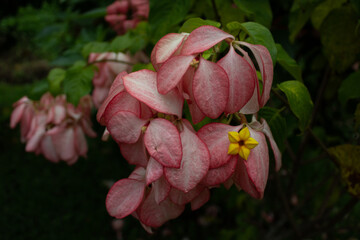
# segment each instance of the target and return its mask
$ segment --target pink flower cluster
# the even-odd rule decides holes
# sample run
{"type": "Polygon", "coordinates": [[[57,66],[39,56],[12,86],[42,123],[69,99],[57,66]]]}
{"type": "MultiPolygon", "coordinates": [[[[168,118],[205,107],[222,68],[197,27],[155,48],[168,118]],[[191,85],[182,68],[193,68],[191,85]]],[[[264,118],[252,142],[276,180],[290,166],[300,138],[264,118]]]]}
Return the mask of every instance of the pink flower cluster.
{"type": "Polygon", "coordinates": [[[107,14],[105,19],[120,36],[125,33],[130,29],[135,28],[139,22],[148,18],[149,12],[149,0],[118,0],[113,3],[107,7],[107,14]]]}
{"type": "Polygon", "coordinates": [[[98,68],[98,70],[94,76],[93,81],[93,86],[92,99],[94,104],[96,108],[99,108],[102,103],[105,99],[107,95],[111,85],[117,75],[121,72],[125,71],[130,72],[132,68],[131,64],[134,64],[138,62],[148,62],[148,58],[141,52],[138,53],[133,56],[129,54],[109,52],[103,53],[91,53],[89,57],[89,63],[94,63],[98,68]]]}
{"type": "Polygon", "coordinates": [[[244,121],[235,126],[216,122],[208,124],[196,132],[189,121],[183,118],[183,106],[185,99],[189,107],[193,123],[199,123],[205,116],[215,119],[221,116],[230,116],[234,114],[255,114],[269,99],[273,73],[273,67],[270,55],[264,46],[235,41],[233,36],[217,28],[210,26],[203,26],[196,29],[190,34],[183,34],[172,33],[165,36],[156,44],[151,55],[151,61],[157,72],[142,70],[128,74],[124,72],[119,74],[111,87],[108,95],[97,114],[97,120],[107,127],[107,131],[119,145],[123,157],[131,164],[137,165],[131,176],[115,183],[109,192],[106,201],[106,206],[109,214],[117,218],[122,218],[131,214],[138,219],[148,232],[153,227],[159,227],[168,220],[175,218],[183,212],[186,203],[190,203],[193,210],[197,209],[207,202],[210,196],[210,188],[223,184],[228,188],[233,184],[247,192],[253,197],[259,199],[263,197],[269,171],[269,156],[266,138],[268,138],[276,159],[276,170],[281,167],[281,154],[273,138],[269,126],[263,118],[258,122],[254,116],[251,123],[244,121]],[[203,58],[204,51],[213,48],[215,55],[218,44],[224,41],[229,45],[229,52],[216,63],[203,58]],[[261,75],[262,91],[260,89],[255,65],[241,45],[252,52],[261,75]]]}
{"type": "Polygon", "coordinates": [[[95,137],[96,133],[92,130],[90,117],[91,105],[91,100],[90,96],[86,96],[81,99],[77,108],[71,104],[66,102],[66,95],[60,95],[55,98],[48,92],[41,97],[40,101],[33,101],[26,97],[23,97],[14,104],[14,110],[11,116],[10,128],[14,128],[19,122],[21,127],[21,138],[22,142],[26,142],[26,151],[44,155],[44,157],[53,162],[65,161],[70,165],[76,162],[79,156],[85,157],[88,149],[85,134],[91,137],[95,137]]]}

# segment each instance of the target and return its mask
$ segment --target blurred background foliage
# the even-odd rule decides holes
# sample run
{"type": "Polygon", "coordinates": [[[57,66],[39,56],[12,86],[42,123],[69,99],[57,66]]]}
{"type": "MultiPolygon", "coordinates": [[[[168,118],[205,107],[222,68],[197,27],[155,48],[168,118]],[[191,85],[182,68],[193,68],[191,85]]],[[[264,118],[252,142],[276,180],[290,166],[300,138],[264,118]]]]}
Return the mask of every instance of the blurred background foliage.
{"type": "MultiPolygon", "coordinates": [[[[359,239],[360,233],[360,146],[360,100],[360,1],[356,0],[233,0],[150,0],[150,19],[122,36],[117,36],[104,20],[106,8],[113,1],[77,0],[65,0],[55,1],[35,0],[11,1],[5,0],[0,11],[0,111],[1,134],[0,199],[1,210],[0,225],[0,239],[225,239],[359,239]],[[36,100],[51,87],[53,77],[47,76],[52,68],[60,68],[77,73],[67,75],[63,83],[63,90],[76,102],[79,97],[66,91],[68,82],[84,90],[81,94],[85,94],[91,90],[92,68],[78,73],[75,68],[84,65],[90,52],[117,51],[129,51],[133,53],[143,49],[149,56],[156,41],[167,33],[187,29],[204,24],[202,19],[183,24],[191,18],[209,19],[217,22],[206,22],[216,26],[218,21],[228,32],[239,31],[235,22],[254,21],[270,29],[276,44],[277,53],[272,98],[259,114],[269,122],[276,140],[283,153],[283,167],[278,174],[271,168],[264,199],[259,201],[233,188],[228,191],[222,187],[212,190],[211,200],[199,210],[192,212],[188,207],[178,219],[170,221],[149,236],[135,219],[128,217],[121,221],[115,221],[107,214],[104,203],[109,186],[118,179],[127,177],[132,168],[121,158],[117,145],[113,141],[103,142],[98,138],[89,140],[88,158],[79,160],[74,166],[69,167],[64,163],[54,164],[47,161],[41,156],[26,153],[19,137],[19,129],[9,130],[9,119],[13,103],[24,95],[36,100]],[[309,98],[309,108],[296,102],[296,96],[303,93],[309,98]],[[80,85],[75,79],[83,79],[80,85]]],[[[99,137],[104,129],[96,123],[94,110],[93,121],[99,137]]]]}

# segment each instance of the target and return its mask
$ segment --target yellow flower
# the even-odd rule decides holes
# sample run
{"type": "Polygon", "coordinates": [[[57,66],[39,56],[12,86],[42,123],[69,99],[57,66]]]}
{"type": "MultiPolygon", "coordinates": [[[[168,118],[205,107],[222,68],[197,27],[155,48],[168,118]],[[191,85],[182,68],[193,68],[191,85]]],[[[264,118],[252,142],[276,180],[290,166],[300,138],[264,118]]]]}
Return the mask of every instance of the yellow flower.
{"type": "Polygon", "coordinates": [[[228,136],[230,143],[228,150],[228,154],[233,155],[237,155],[238,153],[240,157],[246,160],[247,160],[250,154],[250,149],[251,149],[255,148],[258,144],[258,143],[255,139],[250,137],[250,133],[249,128],[245,127],[239,132],[228,132],[228,136]]]}

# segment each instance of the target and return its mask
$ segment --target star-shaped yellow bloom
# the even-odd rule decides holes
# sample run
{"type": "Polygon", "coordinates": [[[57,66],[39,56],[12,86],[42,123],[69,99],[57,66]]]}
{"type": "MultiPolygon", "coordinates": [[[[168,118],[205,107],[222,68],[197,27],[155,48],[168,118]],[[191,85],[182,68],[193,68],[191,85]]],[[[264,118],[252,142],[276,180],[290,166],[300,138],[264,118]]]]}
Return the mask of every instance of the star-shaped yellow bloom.
{"type": "Polygon", "coordinates": [[[255,148],[258,144],[258,143],[255,139],[250,137],[250,133],[249,128],[245,127],[239,132],[228,132],[228,136],[230,143],[228,150],[228,154],[233,155],[237,155],[238,153],[240,157],[246,160],[247,160],[250,154],[250,149],[251,149],[255,148]]]}

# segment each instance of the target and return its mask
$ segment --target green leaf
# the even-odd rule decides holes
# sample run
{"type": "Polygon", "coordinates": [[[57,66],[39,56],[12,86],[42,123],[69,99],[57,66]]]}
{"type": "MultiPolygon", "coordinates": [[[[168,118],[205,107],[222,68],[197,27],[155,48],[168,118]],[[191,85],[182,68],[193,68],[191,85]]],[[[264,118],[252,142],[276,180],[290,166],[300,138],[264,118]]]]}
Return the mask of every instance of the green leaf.
{"type": "Polygon", "coordinates": [[[360,197],[360,181],[359,183],[360,175],[360,146],[356,145],[345,144],[334,147],[330,148],[329,147],[328,151],[335,159],[339,167],[341,172],[341,176],[343,180],[348,186],[348,191],[355,196],[360,197]]]}
{"type": "Polygon", "coordinates": [[[349,99],[353,99],[360,98],[360,70],[349,75],[342,83],[338,91],[338,97],[342,105],[344,106],[349,99]]]}
{"type": "Polygon", "coordinates": [[[356,12],[351,5],[348,5],[343,7],[338,8],[330,12],[329,14],[323,22],[320,29],[321,36],[321,40],[323,47],[323,51],[329,62],[330,66],[338,72],[345,72],[357,59],[359,53],[360,55],[360,43],[359,38],[360,34],[360,30],[358,26],[358,16],[356,12]]]}
{"type": "Polygon", "coordinates": [[[260,24],[253,22],[247,22],[241,24],[243,30],[248,34],[250,38],[250,42],[254,44],[259,44],[265,46],[268,50],[271,56],[274,65],[276,63],[277,55],[277,49],[273,38],[271,33],[267,28],[260,24]]]}
{"type": "Polygon", "coordinates": [[[314,9],[316,6],[321,0],[295,0],[291,8],[289,18],[289,25],[290,37],[289,37],[291,42],[294,42],[297,35],[307,22],[310,18],[314,9]]]}
{"type": "Polygon", "coordinates": [[[312,13],[311,18],[313,25],[316,29],[319,29],[323,21],[330,12],[334,9],[338,8],[348,0],[326,0],[318,5],[314,10],[312,13]]]}
{"type": "Polygon", "coordinates": [[[183,24],[179,31],[180,33],[183,32],[191,33],[193,30],[201,26],[205,25],[209,25],[214,26],[219,28],[221,25],[220,23],[215,21],[209,20],[204,20],[200,18],[190,18],[183,24]]]}
{"type": "Polygon", "coordinates": [[[234,6],[233,1],[231,0],[215,0],[215,2],[222,25],[225,25],[230,22],[236,21],[241,22],[245,22],[245,14],[243,10],[238,7],[234,6]]]}
{"type": "Polygon", "coordinates": [[[313,103],[311,99],[310,95],[307,89],[304,84],[298,81],[286,81],[278,85],[279,89],[284,92],[288,100],[291,110],[294,114],[299,120],[299,127],[301,131],[304,131],[310,122],[313,107],[313,103]]]}
{"type": "Polygon", "coordinates": [[[271,27],[272,17],[272,11],[269,2],[269,0],[234,0],[235,4],[239,7],[239,9],[243,11],[247,17],[251,20],[259,23],[269,28],[271,27]]]}
{"type": "Polygon", "coordinates": [[[158,41],[163,36],[170,32],[177,31],[178,29],[177,25],[184,20],[187,14],[191,7],[191,0],[174,0],[170,1],[166,0],[154,0],[150,2],[150,10],[148,22],[151,27],[152,39],[154,43],[158,41]]]}
{"type": "Polygon", "coordinates": [[[105,17],[106,13],[106,8],[104,7],[100,7],[102,8],[97,8],[84,13],[80,15],[79,15],[78,19],[82,19],[95,18],[105,17]]]}
{"type": "Polygon", "coordinates": [[[49,91],[54,95],[56,95],[62,92],[61,84],[65,78],[66,74],[66,72],[64,69],[58,68],[53,68],[49,73],[47,79],[48,79],[49,87],[49,91]]]}
{"type": "Polygon", "coordinates": [[[85,95],[89,94],[92,88],[92,81],[94,74],[94,66],[87,66],[85,62],[76,62],[74,66],[67,70],[65,79],[64,80],[64,91],[67,97],[67,100],[76,106],[81,97],[85,96],[85,95]]]}
{"type": "Polygon", "coordinates": [[[276,44],[277,50],[277,62],[287,71],[297,80],[302,82],[302,78],[301,69],[300,67],[293,58],[290,57],[280,44],[276,44]]]}
{"type": "Polygon", "coordinates": [[[132,72],[138,71],[143,69],[147,69],[152,71],[156,71],[155,70],[152,64],[152,63],[145,64],[141,63],[137,63],[139,64],[135,64],[132,69],[132,72]]]}
{"type": "Polygon", "coordinates": [[[108,52],[110,49],[110,44],[107,42],[90,42],[83,47],[82,52],[82,54],[86,60],[90,54],[91,53],[97,53],[108,52]]]}
{"type": "Polygon", "coordinates": [[[269,107],[262,107],[259,112],[259,116],[265,119],[269,125],[274,138],[281,152],[285,149],[285,144],[284,144],[286,137],[287,131],[287,127],[285,118],[281,116],[282,109],[277,109],[269,107]]]}
{"type": "Polygon", "coordinates": [[[110,46],[109,51],[114,52],[124,52],[128,50],[129,51],[133,54],[141,50],[145,47],[146,43],[145,39],[140,35],[130,31],[129,31],[124,35],[116,37],[111,43],[110,46]]]}

